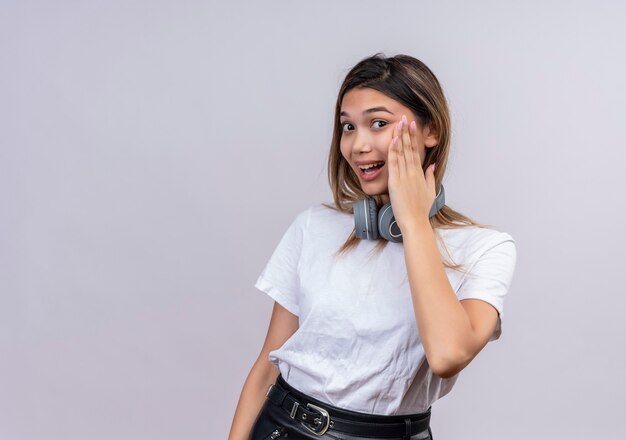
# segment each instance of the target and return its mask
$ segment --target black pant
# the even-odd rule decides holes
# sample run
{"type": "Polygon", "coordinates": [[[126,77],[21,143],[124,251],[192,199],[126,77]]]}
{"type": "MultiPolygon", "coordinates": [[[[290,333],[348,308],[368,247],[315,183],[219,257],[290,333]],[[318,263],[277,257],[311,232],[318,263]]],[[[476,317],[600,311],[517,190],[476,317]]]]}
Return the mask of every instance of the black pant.
{"type": "Polygon", "coordinates": [[[280,440],[284,439],[295,440],[331,439],[344,440],[370,440],[378,438],[390,440],[433,440],[432,432],[429,425],[430,415],[430,407],[427,413],[420,413],[405,415],[394,415],[390,416],[376,415],[351,411],[333,406],[307,395],[292,387],[279,375],[275,385],[285,390],[302,405],[309,403],[322,407],[330,414],[331,421],[334,415],[342,419],[381,424],[390,423],[401,423],[407,418],[414,420],[428,418],[428,426],[419,433],[415,433],[411,436],[401,435],[394,437],[377,437],[368,432],[364,432],[360,435],[348,433],[329,427],[323,435],[318,435],[308,430],[301,421],[291,418],[288,411],[267,398],[257,417],[252,429],[250,440],[280,440]]]}

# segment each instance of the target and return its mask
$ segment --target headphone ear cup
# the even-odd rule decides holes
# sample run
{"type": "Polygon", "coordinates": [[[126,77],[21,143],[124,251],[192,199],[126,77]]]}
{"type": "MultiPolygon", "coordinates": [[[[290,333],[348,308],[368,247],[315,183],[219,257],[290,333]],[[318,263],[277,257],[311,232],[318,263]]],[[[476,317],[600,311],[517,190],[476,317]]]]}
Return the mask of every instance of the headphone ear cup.
{"type": "Polygon", "coordinates": [[[352,203],[355,223],[355,232],[357,237],[361,239],[374,240],[378,239],[379,235],[377,221],[378,212],[375,199],[371,197],[367,197],[367,198],[356,201],[352,203]]]}
{"type": "Polygon", "coordinates": [[[381,236],[390,242],[399,243],[403,241],[400,229],[395,220],[390,202],[389,202],[382,206],[378,213],[378,231],[381,236]]]}
{"type": "Polygon", "coordinates": [[[437,214],[443,207],[445,204],[445,191],[443,185],[441,183],[439,191],[433,204],[429,213],[429,218],[431,218],[437,214]]]}

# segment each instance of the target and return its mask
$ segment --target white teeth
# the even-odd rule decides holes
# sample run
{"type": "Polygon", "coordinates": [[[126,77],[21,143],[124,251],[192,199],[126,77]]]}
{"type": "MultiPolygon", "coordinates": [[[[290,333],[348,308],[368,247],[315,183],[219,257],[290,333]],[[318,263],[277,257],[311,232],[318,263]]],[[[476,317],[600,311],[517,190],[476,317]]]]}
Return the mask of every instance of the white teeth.
{"type": "Polygon", "coordinates": [[[360,167],[363,171],[364,170],[368,169],[376,165],[383,164],[385,163],[381,161],[382,162],[366,165],[359,165],[359,169],[360,167]]]}

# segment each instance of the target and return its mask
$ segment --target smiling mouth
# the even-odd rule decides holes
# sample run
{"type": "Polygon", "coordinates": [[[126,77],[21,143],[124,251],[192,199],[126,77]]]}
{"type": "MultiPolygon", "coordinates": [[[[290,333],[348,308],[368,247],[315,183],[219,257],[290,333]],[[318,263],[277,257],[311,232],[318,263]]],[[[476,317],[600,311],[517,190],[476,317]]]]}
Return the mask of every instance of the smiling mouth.
{"type": "Polygon", "coordinates": [[[363,174],[367,175],[374,174],[380,169],[384,166],[385,163],[386,162],[382,161],[378,163],[365,166],[358,166],[359,171],[363,174]]]}
{"type": "Polygon", "coordinates": [[[386,163],[379,164],[375,166],[371,166],[366,169],[364,169],[359,166],[358,169],[358,173],[361,180],[366,181],[372,181],[378,178],[382,174],[382,170],[386,163]]]}

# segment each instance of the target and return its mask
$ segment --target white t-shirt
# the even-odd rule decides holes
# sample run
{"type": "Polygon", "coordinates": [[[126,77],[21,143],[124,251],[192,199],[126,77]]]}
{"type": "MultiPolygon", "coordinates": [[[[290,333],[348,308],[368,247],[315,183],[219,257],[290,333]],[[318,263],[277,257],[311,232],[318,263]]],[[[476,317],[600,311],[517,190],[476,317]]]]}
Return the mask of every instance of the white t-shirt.
{"type": "MultiPolygon", "coordinates": [[[[300,212],[287,229],[254,286],[299,317],[299,328],[280,348],[269,353],[269,360],[277,366],[287,382],[297,389],[328,404],[355,411],[373,414],[394,415],[422,412],[450,391],[459,374],[445,380],[433,374],[427,362],[416,322],[404,256],[403,243],[389,242],[383,250],[367,257],[377,241],[361,240],[356,248],[334,259],[332,254],[344,243],[354,228],[354,217],[318,204],[300,212]]],[[[516,259],[515,241],[509,234],[486,228],[471,227],[450,229],[435,229],[441,235],[454,262],[467,264],[464,269],[472,271],[468,275],[446,268],[449,280],[458,298],[478,298],[492,304],[499,313],[498,325],[489,341],[498,339],[501,333],[503,301],[512,280],[516,259]]]]}

